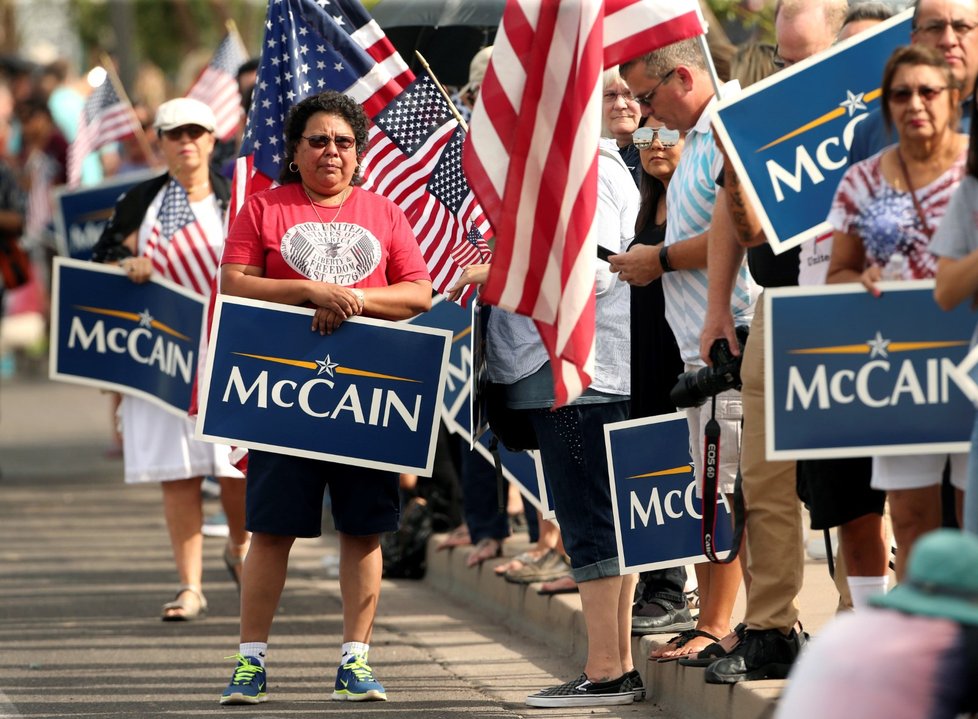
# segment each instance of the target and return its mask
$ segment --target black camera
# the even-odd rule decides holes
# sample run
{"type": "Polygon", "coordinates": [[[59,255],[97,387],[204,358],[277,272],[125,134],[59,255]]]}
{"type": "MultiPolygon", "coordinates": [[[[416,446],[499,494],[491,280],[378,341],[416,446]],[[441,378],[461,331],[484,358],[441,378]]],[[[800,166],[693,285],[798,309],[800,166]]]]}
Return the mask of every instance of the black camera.
{"type": "Polygon", "coordinates": [[[740,356],[733,355],[726,339],[717,339],[710,349],[711,367],[705,367],[679,375],[677,382],[670,392],[670,398],[677,408],[700,406],[709,398],[723,391],[741,388],[740,368],[743,350],[747,339],[749,330],[747,326],[736,326],[736,333],[741,352],[740,356]]]}

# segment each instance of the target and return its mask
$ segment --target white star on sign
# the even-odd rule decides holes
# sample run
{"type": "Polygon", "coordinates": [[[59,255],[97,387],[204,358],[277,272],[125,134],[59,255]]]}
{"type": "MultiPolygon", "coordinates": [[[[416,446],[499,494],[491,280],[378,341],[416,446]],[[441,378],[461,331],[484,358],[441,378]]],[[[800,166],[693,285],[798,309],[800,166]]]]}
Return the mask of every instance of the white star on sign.
{"type": "Polygon", "coordinates": [[[891,341],[882,337],[880,331],[877,331],[875,338],[866,341],[870,349],[870,359],[880,356],[884,358],[888,357],[887,349],[891,341]]]}
{"type": "Polygon", "coordinates": [[[147,307],[143,312],[139,313],[139,325],[142,327],[151,327],[153,321],[154,320],[147,307]]]}
{"type": "Polygon", "coordinates": [[[334,368],[338,367],[338,364],[331,361],[330,355],[327,355],[324,360],[315,360],[319,368],[317,372],[317,376],[325,372],[332,377],[334,368]]]}
{"type": "Polygon", "coordinates": [[[863,101],[864,93],[855,94],[848,90],[846,90],[847,99],[838,105],[846,109],[850,118],[855,114],[857,110],[866,110],[867,108],[863,101]]]}

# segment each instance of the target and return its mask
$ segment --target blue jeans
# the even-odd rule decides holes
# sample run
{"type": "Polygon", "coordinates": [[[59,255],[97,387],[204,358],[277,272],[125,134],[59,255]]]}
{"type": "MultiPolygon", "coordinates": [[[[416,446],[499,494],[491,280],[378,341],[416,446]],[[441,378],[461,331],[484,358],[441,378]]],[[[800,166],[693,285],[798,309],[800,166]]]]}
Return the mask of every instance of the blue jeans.
{"type": "Polygon", "coordinates": [[[494,466],[488,462],[476,450],[470,450],[467,442],[457,435],[461,447],[459,479],[462,491],[463,514],[473,545],[486,538],[501,540],[509,536],[509,524],[504,502],[500,510],[498,482],[494,466]]]}
{"type": "Polygon", "coordinates": [[[976,417],[971,438],[971,449],[968,462],[967,473],[967,485],[964,496],[963,517],[963,529],[974,534],[978,534],[978,415],[976,417]]]}
{"type": "Polygon", "coordinates": [[[565,548],[570,557],[573,577],[579,583],[620,574],[603,428],[605,424],[624,420],[629,418],[629,403],[622,401],[565,406],[555,411],[544,409],[529,410],[531,421],[538,439],[544,472],[552,490],[556,514],[565,548]]]}

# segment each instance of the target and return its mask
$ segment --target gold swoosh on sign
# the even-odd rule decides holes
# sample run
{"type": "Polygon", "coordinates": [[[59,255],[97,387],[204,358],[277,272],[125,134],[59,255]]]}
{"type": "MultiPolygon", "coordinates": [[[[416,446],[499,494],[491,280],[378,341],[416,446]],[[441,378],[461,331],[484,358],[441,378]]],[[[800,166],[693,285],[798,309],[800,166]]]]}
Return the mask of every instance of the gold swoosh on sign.
{"type": "MultiPolygon", "coordinates": [[[[315,362],[238,352],[234,352],[231,354],[297,367],[313,370],[317,370],[319,365],[315,362]]],[[[344,374],[379,379],[383,379],[415,383],[421,383],[421,381],[412,379],[368,371],[337,366],[333,370],[338,374],[344,374]]]]}
{"type": "MultiPolygon", "coordinates": [[[[887,352],[896,352],[948,348],[968,345],[969,341],[920,341],[916,342],[890,342],[886,348],[887,352]]],[[[869,344],[850,345],[790,350],[789,354],[809,355],[814,354],[868,354],[870,350],[869,344]]]]}
{"type": "Polygon", "coordinates": [[[627,479],[632,479],[645,478],[657,476],[663,476],[683,474],[692,472],[693,468],[688,465],[684,466],[637,475],[627,477],[627,479]]]}
{"type": "MultiPolygon", "coordinates": [[[[126,311],[76,305],[75,308],[83,311],[130,320],[138,323],[140,320],[140,314],[126,311]]],[[[189,336],[183,334],[163,323],[155,319],[151,321],[151,326],[163,332],[180,339],[186,341],[190,340],[189,336]]]]}
{"type": "MultiPolygon", "coordinates": [[[[758,153],[777,145],[833,120],[845,114],[846,111],[844,107],[839,107],[789,133],[756,150],[758,153]]],[[[868,103],[878,98],[881,94],[881,87],[864,94],[863,99],[864,103],[868,103]]]]}
{"type": "Polygon", "coordinates": [[[471,325],[453,336],[452,342],[453,344],[467,336],[471,333],[471,325]]]}

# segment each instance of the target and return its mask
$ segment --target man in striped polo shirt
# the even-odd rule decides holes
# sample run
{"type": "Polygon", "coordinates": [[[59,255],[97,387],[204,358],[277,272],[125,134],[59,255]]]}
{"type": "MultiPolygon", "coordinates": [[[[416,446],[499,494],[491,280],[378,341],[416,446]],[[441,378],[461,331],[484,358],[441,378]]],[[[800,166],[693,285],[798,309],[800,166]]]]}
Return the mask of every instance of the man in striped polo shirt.
{"type": "MultiPolygon", "coordinates": [[[[688,372],[706,367],[699,353],[699,339],[705,318],[707,302],[707,236],[713,221],[714,207],[722,190],[715,182],[722,168],[722,157],[711,134],[711,113],[717,101],[707,63],[696,38],[657,50],[621,66],[622,75],[646,116],[653,116],[668,127],[685,132],[685,146],[667,191],[667,223],[664,243],[657,246],[636,245],[628,252],[611,258],[612,268],[629,284],[644,285],[662,275],[667,319],[674,333],[688,372]]],[[[733,605],[741,579],[740,565],[735,563],[725,565],[704,563],[696,566],[701,595],[700,613],[695,632],[674,638],[661,652],[662,658],[694,654],[728,633],[733,605]]],[[[717,395],[715,413],[721,429],[718,488],[728,495],[732,492],[739,462],[739,428],[742,417],[741,393],[730,389],[717,395]]],[[[704,405],[686,410],[690,429],[690,446],[699,482],[704,470],[704,428],[712,413],[712,403],[708,401],[704,405]]],[[[758,290],[743,267],[731,297],[737,324],[750,325],[758,290]]],[[[727,89],[737,91],[734,83],[727,89]]]]}

